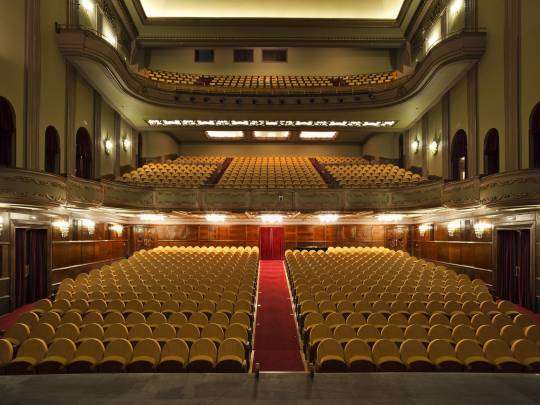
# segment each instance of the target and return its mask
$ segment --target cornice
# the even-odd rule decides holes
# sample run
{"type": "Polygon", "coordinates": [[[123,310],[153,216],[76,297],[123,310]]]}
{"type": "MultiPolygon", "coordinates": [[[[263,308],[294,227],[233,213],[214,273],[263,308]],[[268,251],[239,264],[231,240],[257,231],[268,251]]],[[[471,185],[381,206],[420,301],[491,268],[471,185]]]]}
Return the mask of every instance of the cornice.
{"type": "Polygon", "coordinates": [[[91,60],[105,67],[110,75],[125,92],[141,100],[158,105],[192,108],[239,110],[269,110],[298,110],[307,109],[312,110],[333,108],[338,109],[374,108],[394,105],[406,101],[422,90],[439,70],[449,64],[462,61],[477,62],[485,52],[486,40],[485,33],[464,31],[448,38],[436,45],[418,66],[412,75],[406,76],[385,85],[358,87],[263,89],[222,88],[199,86],[181,86],[159,83],[142,77],[131,70],[115,48],[93,32],[76,27],[59,29],[57,37],[61,53],[68,59],[82,59],[91,60]]]}

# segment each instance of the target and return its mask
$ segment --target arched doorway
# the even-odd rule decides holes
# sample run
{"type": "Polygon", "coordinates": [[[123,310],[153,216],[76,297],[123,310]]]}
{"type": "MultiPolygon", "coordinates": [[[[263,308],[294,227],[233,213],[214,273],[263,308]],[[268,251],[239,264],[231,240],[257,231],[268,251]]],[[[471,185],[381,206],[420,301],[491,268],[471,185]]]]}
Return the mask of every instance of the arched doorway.
{"type": "Polygon", "coordinates": [[[0,166],[5,166],[9,167],[15,165],[15,132],[16,134],[15,125],[15,113],[12,105],[6,98],[0,97],[0,166]]]}
{"type": "Polygon", "coordinates": [[[47,126],[45,133],[45,171],[51,173],[60,174],[60,153],[59,134],[54,126],[47,126]]]}
{"type": "Polygon", "coordinates": [[[451,180],[463,180],[467,178],[467,167],[468,163],[467,150],[467,136],[464,130],[459,130],[454,136],[451,147],[451,180]]]}
{"type": "Polygon", "coordinates": [[[76,136],[76,176],[87,179],[92,179],[92,144],[90,136],[87,130],[83,127],[78,129],[76,136]]]}
{"type": "Polygon", "coordinates": [[[540,168],[540,102],[534,108],[531,114],[530,119],[530,168],[540,168]]]}
{"type": "Polygon", "coordinates": [[[494,174],[499,172],[499,134],[497,130],[493,128],[494,129],[489,130],[485,138],[484,143],[484,173],[489,175],[490,174],[494,174]]]}

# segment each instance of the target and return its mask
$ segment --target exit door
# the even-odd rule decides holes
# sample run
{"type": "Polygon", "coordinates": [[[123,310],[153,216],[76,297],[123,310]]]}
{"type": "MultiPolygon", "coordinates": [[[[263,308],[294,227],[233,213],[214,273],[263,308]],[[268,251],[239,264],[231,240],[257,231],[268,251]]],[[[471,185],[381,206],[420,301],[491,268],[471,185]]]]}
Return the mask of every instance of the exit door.
{"type": "Polygon", "coordinates": [[[260,256],[261,260],[283,260],[284,256],[284,229],[281,227],[260,227],[260,256]]]}

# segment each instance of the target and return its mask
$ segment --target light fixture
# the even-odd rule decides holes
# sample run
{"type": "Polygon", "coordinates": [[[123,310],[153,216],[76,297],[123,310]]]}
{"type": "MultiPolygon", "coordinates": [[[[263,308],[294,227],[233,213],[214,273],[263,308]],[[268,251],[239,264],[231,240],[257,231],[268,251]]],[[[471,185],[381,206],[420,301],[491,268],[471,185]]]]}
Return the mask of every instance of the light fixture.
{"type": "Polygon", "coordinates": [[[109,155],[111,154],[113,147],[113,143],[111,139],[107,136],[105,140],[104,141],[104,149],[106,154],[109,155]]]}
{"type": "Polygon", "coordinates": [[[459,220],[454,220],[456,221],[449,222],[447,225],[448,235],[451,237],[453,237],[456,231],[461,228],[461,221],[459,220]]]}
{"type": "Polygon", "coordinates": [[[127,152],[129,148],[130,150],[131,145],[131,141],[127,135],[124,135],[122,139],[122,147],[125,152],[127,152]]]}
{"type": "Polygon", "coordinates": [[[337,131],[301,131],[299,135],[300,140],[301,139],[315,139],[315,140],[319,139],[323,140],[330,139],[335,139],[337,136],[337,131]]]}
{"type": "Polygon", "coordinates": [[[112,25],[108,23],[106,25],[105,20],[102,29],[102,34],[104,39],[108,42],[114,47],[116,48],[117,44],[117,36],[112,25]]]}
{"type": "Polygon", "coordinates": [[[160,214],[143,214],[139,215],[140,220],[145,221],[150,221],[159,222],[164,221],[165,218],[164,215],[160,214]]]}
{"type": "Polygon", "coordinates": [[[95,232],[95,225],[96,225],[94,221],[89,219],[82,219],[80,222],[81,224],[87,231],[90,236],[93,236],[95,232]]]}
{"type": "Polygon", "coordinates": [[[492,224],[485,222],[480,222],[474,223],[474,227],[473,225],[475,236],[479,239],[481,239],[486,231],[492,228],[492,224]]]}
{"type": "Polygon", "coordinates": [[[226,219],[226,216],[222,214],[207,214],[205,217],[207,222],[212,223],[224,223],[226,219]]]}
{"type": "Polygon", "coordinates": [[[69,232],[70,225],[68,221],[62,220],[57,220],[52,223],[53,227],[55,227],[60,233],[62,238],[66,238],[69,232]]]}
{"type": "Polygon", "coordinates": [[[282,223],[283,221],[283,216],[279,214],[262,214],[260,217],[261,221],[264,223],[282,223]]]}
{"type": "Polygon", "coordinates": [[[450,6],[450,15],[453,17],[457,15],[463,8],[464,4],[464,0],[454,0],[450,6]]]}
{"type": "Polygon", "coordinates": [[[434,26],[430,32],[426,40],[426,50],[429,51],[436,43],[440,41],[441,37],[441,29],[440,22],[434,26]]]}
{"type": "Polygon", "coordinates": [[[4,219],[1,215],[0,218],[0,235],[2,234],[3,230],[4,223],[4,219]]]}
{"type": "MultiPolygon", "coordinates": [[[[218,128],[233,127],[248,127],[255,128],[259,127],[280,128],[290,128],[292,127],[301,128],[385,128],[393,127],[399,122],[395,120],[375,121],[342,121],[320,120],[316,121],[312,120],[307,121],[295,120],[213,120],[175,119],[171,120],[161,119],[150,119],[145,121],[152,127],[214,127],[218,128]]],[[[243,132],[241,131],[215,131],[216,132],[243,132]]],[[[213,131],[206,131],[207,132],[215,132],[213,131]]]]}
{"type": "Polygon", "coordinates": [[[381,222],[397,222],[402,220],[403,219],[403,215],[399,214],[381,214],[377,216],[377,219],[381,222]]]}
{"type": "Polygon", "coordinates": [[[253,137],[257,139],[287,139],[290,135],[290,131],[254,131],[253,133],[253,137]]]}
{"type": "Polygon", "coordinates": [[[420,236],[424,236],[426,232],[430,231],[432,229],[432,225],[430,224],[420,224],[418,228],[420,236]]]}
{"type": "Polygon", "coordinates": [[[318,217],[320,222],[323,223],[335,223],[339,219],[339,215],[335,214],[319,214],[318,217]]]}
{"type": "Polygon", "coordinates": [[[122,225],[118,224],[113,224],[111,225],[110,226],[110,230],[116,233],[117,236],[121,236],[123,233],[123,229],[124,229],[122,225]]]}
{"type": "Polygon", "coordinates": [[[94,3],[92,0],[80,0],[80,3],[79,3],[82,7],[87,13],[93,13],[94,11],[95,4],[94,3]]]}
{"type": "Polygon", "coordinates": [[[438,152],[439,145],[439,141],[435,139],[430,143],[429,148],[430,152],[434,155],[436,155],[438,152]]]}
{"type": "Polygon", "coordinates": [[[420,142],[417,137],[411,143],[411,147],[414,154],[418,153],[420,148],[420,142]]]}
{"type": "Polygon", "coordinates": [[[239,139],[244,137],[244,132],[242,131],[223,131],[209,130],[205,132],[208,138],[215,139],[239,139]]]}

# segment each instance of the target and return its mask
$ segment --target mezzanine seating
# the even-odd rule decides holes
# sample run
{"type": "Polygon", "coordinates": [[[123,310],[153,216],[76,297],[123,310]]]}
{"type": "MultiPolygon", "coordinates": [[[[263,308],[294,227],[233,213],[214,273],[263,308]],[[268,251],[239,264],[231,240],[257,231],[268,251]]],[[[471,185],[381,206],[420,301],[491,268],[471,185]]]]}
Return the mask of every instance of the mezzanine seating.
{"type": "Polygon", "coordinates": [[[477,279],[471,281],[467,276],[410,256],[404,252],[396,252],[383,248],[330,248],[326,251],[286,251],[286,257],[290,280],[307,358],[314,363],[316,370],[322,372],[345,371],[494,371],[515,372],[540,370],[540,328],[530,316],[519,313],[514,305],[507,301],[494,302],[484,282],[477,279]]]}
{"type": "Polygon", "coordinates": [[[390,164],[365,164],[334,164],[324,165],[325,169],[336,179],[343,188],[372,187],[384,187],[406,185],[413,183],[417,183],[421,181],[421,176],[394,165],[390,164]]]}
{"type": "Polygon", "coordinates": [[[203,186],[213,173],[219,168],[219,164],[209,163],[204,164],[182,163],[177,159],[173,162],[167,163],[153,163],[147,164],[135,170],[125,174],[120,179],[120,181],[133,184],[159,186],[172,186],[186,188],[195,188],[203,186]]]}
{"type": "Polygon", "coordinates": [[[69,278],[62,281],[54,302],[47,299],[39,301],[34,310],[24,313],[0,341],[0,369],[9,373],[105,372],[213,372],[245,372],[249,368],[255,287],[258,268],[258,249],[249,247],[160,247],[149,251],[141,250],[128,259],[80,275],[74,280],[69,278]]]}

